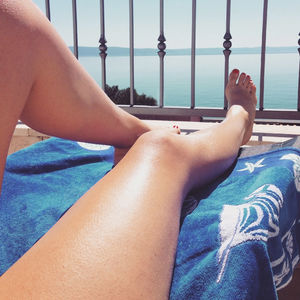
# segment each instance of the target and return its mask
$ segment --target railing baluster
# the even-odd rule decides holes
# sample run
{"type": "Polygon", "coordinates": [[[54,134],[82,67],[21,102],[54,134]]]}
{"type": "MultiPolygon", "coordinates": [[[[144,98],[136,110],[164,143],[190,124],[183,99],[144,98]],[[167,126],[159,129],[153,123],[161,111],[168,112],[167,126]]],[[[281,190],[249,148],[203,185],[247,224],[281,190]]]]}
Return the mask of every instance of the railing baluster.
{"type": "Polygon", "coordinates": [[[50,6],[50,0],[45,0],[46,15],[49,20],[50,21],[51,21],[50,6]]]}
{"type": "MultiPolygon", "coordinates": [[[[137,115],[157,115],[168,116],[172,119],[174,116],[183,117],[197,118],[201,115],[211,118],[224,118],[226,113],[227,105],[227,100],[224,94],[224,109],[220,108],[203,108],[195,107],[195,73],[196,51],[196,8],[197,0],[192,0],[192,29],[191,52],[191,108],[177,108],[179,107],[167,108],[164,107],[164,59],[166,46],[164,32],[164,0],[160,0],[160,31],[158,49],[158,53],[160,60],[160,109],[153,107],[134,106],[134,17],[133,0],[129,0],[129,22],[130,30],[129,34],[130,44],[130,107],[124,106],[124,110],[137,115]]],[[[257,111],[258,118],[265,122],[278,122],[279,119],[283,123],[287,123],[300,124],[300,56],[300,38],[298,38],[299,67],[298,82],[298,89],[297,110],[264,110],[264,91],[266,44],[268,4],[268,0],[264,0],[263,13],[262,35],[261,58],[259,111],[257,111]]],[[[107,50],[105,34],[105,21],[104,0],[100,0],[100,9],[101,33],[99,41],[100,56],[102,60],[102,86],[105,90],[106,80],[106,64],[107,50]]],[[[225,74],[224,82],[226,87],[228,81],[230,50],[232,44],[230,40],[232,39],[230,32],[231,0],[227,0],[226,19],[226,32],[224,36],[225,41],[223,43],[224,48],[223,52],[225,57],[225,74]]],[[[74,55],[78,58],[78,43],[77,4],[76,0],[72,0],[73,20],[74,55]]],[[[50,0],[45,0],[45,8],[47,17],[51,22],[50,0]]]]}
{"type": "Polygon", "coordinates": [[[231,51],[230,49],[232,45],[232,42],[230,41],[232,38],[230,31],[230,27],[231,7],[231,0],[227,0],[226,17],[226,32],[224,36],[225,41],[223,42],[223,46],[225,49],[223,52],[225,57],[225,61],[224,80],[224,109],[226,110],[228,107],[228,102],[225,93],[225,89],[227,85],[228,81],[229,69],[229,57],[231,53],[231,51]]]}
{"type": "Polygon", "coordinates": [[[130,49],[130,106],[133,106],[134,104],[134,17],[133,0],[129,0],[129,29],[130,49]]]}
{"type": "Polygon", "coordinates": [[[106,54],[107,48],[106,44],[107,42],[105,36],[105,15],[104,4],[104,0],[100,0],[100,29],[101,33],[99,41],[100,45],[99,47],[101,60],[102,74],[102,88],[105,92],[106,82],[106,60],[107,52],[106,54]]]}
{"type": "MultiPolygon", "coordinates": [[[[297,110],[300,111],[300,59],[299,62],[299,68],[298,83],[298,101],[297,110]]],[[[300,56],[300,47],[298,48],[299,58],[300,56]]],[[[300,38],[298,40],[298,45],[300,46],[300,38]]],[[[300,32],[299,35],[300,36],[300,32]]]]}
{"type": "Polygon", "coordinates": [[[164,34],[164,0],[160,0],[160,34],[158,39],[159,43],[157,47],[158,47],[159,51],[157,52],[159,56],[160,60],[160,90],[159,107],[164,107],[164,57],[166,53],[165,51],[166,47],[165,41],[166,41],[164,34]]]}
{"type": "Polygon", "coordinates": [[[193,0],[192,5],[192,28],[191,47],[191,106],[190,106],[192,109],[195,108],[195,67],[196,47],[196,0],[193,0]]]}
{"type": "Polygon", "coordinates": [[[264,96],[265,68],[265,64],[266,44],[266,40],[267,22],[268,4],[268,0],[264,0],[263,15],[262,37],[261,54],[261,62],[260,81],[260,89],[259,106],[259,110],[262,111],[263,111],[264,107],[264,96]]]}
{"type": "Polygon", "coordinates": [[[72,4],[73,20],[73,40],[74,54],[77,59],[78,59],[78,36],[77,19],[77,5],[76,0],[72,0],[72,4]]]}

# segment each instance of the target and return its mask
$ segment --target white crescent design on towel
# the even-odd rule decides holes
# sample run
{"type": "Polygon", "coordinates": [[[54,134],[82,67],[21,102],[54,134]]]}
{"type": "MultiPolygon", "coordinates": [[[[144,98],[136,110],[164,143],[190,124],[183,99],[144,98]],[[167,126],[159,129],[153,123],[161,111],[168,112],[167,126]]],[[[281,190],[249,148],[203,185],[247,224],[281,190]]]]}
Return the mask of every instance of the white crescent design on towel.
{"type": "Polygon", "coordinates": [[[281,157],[281,160],[290,160],[294,162],[293,166],[294,176],[295,185],[298,192],[300,191],[300,156],[295,154],[291,154],[293,153],[289,154],[288,154],[281,157]]]}
{"type": "Polygon", "coordinates": [[[88,150],[97,151],[106,150],[110,148],[112,146],[98,144],[88,143],[81,142],[77,142],[79,146],[83,148],[88,150]]]}

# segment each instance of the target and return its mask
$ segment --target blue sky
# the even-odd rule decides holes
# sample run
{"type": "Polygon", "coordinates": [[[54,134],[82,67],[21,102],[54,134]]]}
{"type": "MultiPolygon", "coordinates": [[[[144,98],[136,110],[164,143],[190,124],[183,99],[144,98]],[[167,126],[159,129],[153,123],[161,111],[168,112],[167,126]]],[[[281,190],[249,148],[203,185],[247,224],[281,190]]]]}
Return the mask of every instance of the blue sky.
{"type": "MultiPolygon", "coordinates": [[[[297,46],[298,34],[300,30],[300,0],[269,0],[267,46],[297,46]]],[[[263,0],[231,0],[231,30],[233,47],[251,47],[260,46],[263,5],[263,0]]],[[[197,0],[197,48],[216,47],[222,47],[225,28],[226,0],[197,0]]],[[[191,20],[192,0],[165,0],[165,32],[167,48],[189,48],[191,41],[191,20]]],[[[159,34],[159,0],[134,0],[135,33],[135,48],[156,48],[159,34]]],[[[129,36],[128,29],[129,15],[128,0],[105,0],[106,21],[106,32],[107,46],[116,46],[129,47],[129,36]]],[[[79,32],[79,46],[97,46],[100,34],[99,0],[77,0],[79,32]]],[[[53,24],[69,46],[73,44],[72,27],[72,0],[51,0],[51,16],[53,24]]],[[[33,0],[41,9],[45,12],[45,0],[33,0]]]]}

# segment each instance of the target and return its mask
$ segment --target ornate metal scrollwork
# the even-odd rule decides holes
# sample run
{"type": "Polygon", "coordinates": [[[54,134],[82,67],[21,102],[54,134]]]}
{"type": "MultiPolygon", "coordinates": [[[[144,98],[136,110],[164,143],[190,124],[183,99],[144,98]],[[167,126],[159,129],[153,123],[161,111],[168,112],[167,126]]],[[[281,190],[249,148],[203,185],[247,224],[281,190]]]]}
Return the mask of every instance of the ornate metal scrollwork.
{"type": "Polygon", "coordinates": [[[224,36],[225,41],[223,43],[223,48],[224,46],[225,50],[223,50],[223,52],[225,56],[227,55],[229,56],[231,52],[230,47],[231,49],[232,43],[230,40],[232,39],[232,38],[231,34],[228,32],[226,32],[224,36]]]}
{"type": "MultiPolygon", "coordinates": [[[[227,31],[224,36],[225,41],[223,43],[223,47],[225,48],[223,51],[225,58],[225,73],[224,88],[224,90],[226,86],[228,81],[229,67],[229,57],[231,53],[231,51],[230,49],[232,45],[232,42],[230,41],[232,38],[232,37],[229,31],[227,31]]],[[[228,101],[227,101],[225,93],[224,94],[224,109],[227,110],[228,106],[228,101]]],[[[229,30],[228,27],[227,30],[229,30]]]]}
{"type": "MultiPolygon", "coordinates": [[[[300,38],[298,40],[298,45],[300,46],[300,38]]],[[[300,56],[300,47],[299,46],[298,50],[300,56]]],[[[300,32],[299,35],[300,36],[300,32]]]]}
{"type": "Polygon", "coordinates": [[[166,52],[164,51],[166,48],[165,40],[166,41],[164,34],[160,34],[159,38],[158,39],[159,42],[157,48],[158,46],[159,51],[157,52],[159,56],[159,57],[163,58],[165,56],[166,52]]]}
{"type": "Polygon", "coordinates": [[[104,58],[102,59],[106,58],[107,55],[106,50],[107,52],[107,48],[106,44],[107,42],[104,36],[101,35],[100,40],[99,38],[100,47],[99,45],[100,54],[99,54],[101,58],[104,58]]]}

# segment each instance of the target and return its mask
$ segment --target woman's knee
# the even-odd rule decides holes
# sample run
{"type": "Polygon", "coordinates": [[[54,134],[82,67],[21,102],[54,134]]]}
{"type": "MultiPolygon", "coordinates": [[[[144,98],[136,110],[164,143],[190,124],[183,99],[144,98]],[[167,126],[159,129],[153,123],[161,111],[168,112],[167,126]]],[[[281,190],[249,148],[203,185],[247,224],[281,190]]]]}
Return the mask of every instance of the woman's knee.
{"type": "Polygon", "coordinates": [[[171,159],[178,158],[180,154],[180,136],[176,134],[172,133],[167,130],[156,130],[154,131],[150,131],[140,136],[136,143],[138,147],[140,147],[142,152],[143,151],[157,157],[171,159]]]}

